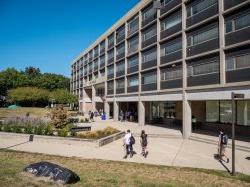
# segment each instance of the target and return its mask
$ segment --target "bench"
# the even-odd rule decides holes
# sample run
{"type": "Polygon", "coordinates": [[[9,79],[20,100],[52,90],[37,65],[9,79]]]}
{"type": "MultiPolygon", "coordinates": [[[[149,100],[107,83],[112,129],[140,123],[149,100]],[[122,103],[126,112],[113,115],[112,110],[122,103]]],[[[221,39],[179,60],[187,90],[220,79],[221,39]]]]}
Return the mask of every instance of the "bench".
{"type": "Polygon", "coordinates": [[[87,131],[91,131],[91,126],[86,126],[82,127],[73,127],[70,129],[71,133],[71,134],[75,134],[77,132],[87,131]]]}

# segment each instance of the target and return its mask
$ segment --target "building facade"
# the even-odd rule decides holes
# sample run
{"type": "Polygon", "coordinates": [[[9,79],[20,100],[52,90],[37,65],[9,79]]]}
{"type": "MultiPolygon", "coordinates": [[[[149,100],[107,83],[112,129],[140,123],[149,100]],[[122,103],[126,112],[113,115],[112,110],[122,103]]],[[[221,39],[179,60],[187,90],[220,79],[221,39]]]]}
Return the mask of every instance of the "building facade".
{"type": "Polygon", "coordinates": [[[201,128],[207,130],[216,130],[220,127],[230,130],[231,117],[231,92],[244,93],[245,99],[236,102],[236,120],[237,126],[236,133],[250,137],[250,0],[161,0],[161,8],[157,8],[152,0],[142,0],[73,61],[71,67],[71,92],[79,97],[79,110],[85,112],[91,110],[98,111],[103,108],[108,117],[118,120],[120,111],[128,111],[133,114],[132,120],[138,121],[138,125],[157,124],[171,128],[181,128],[184,138],[188,138],[192,131],[192,119],[196,119],[201,128]]]}

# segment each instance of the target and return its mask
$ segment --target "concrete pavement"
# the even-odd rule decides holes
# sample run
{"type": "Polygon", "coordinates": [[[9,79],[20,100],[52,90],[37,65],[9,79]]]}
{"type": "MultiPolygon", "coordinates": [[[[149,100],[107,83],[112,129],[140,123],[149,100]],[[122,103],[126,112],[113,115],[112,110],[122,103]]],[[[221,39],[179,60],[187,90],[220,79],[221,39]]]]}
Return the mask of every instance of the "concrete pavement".
{"type": "MultiPolygon", "coordinates": [[[[77,157],[87,159],[99,159],[134,162],[143,163],[172,166],[180,166],[201,168],[225,170],[231,170],[231,163],[221,163],[213,157],[217,152],[217,146],[213,144],[209,144],[191,140],[184,140],[178,137],[178,132],[175,132],[171,138],[171,136],[162,138],[158,137],[149,137],[149,143],[148,147],[149,153],[147,158],[143,158],[140,153],[139,137],[136,137],[136,143],[133,149],[138,153],[132,158],[123,159],[123,154],[122,139],[118,140],[102,147],[97,147],[95,143],[70,140],[63,140],[39,138],[35,137],[33,142],[27,142],[28,136],[5,133],[0,133],[0,149],[8,147],[12,150],[40,153],[73,157],[77,157]]],[[[250,175],[250,152],[237,150],[236,153],[236,170],[243,173],[250,175]]],[[[227,152],[231,161],[231,149],[228,149],[227,152]]],[[[135,133],[137,127],[139,133],[140,127],[137,126],[133,129],[135,133]]],[[[108,124],[102,123],[100,124],[105,128],[108,124]]]]}

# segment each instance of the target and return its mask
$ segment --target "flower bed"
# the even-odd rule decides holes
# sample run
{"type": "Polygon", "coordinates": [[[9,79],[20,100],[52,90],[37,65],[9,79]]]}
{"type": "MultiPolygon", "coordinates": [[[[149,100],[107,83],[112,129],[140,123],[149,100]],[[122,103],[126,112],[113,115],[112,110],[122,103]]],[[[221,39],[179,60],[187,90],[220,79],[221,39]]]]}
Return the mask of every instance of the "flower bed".
{"type": "Polygon", "coordinates": [[[106,127],[105,129],[101,130],[92,131],[88,132],[82,132],[76,133],[76,137],[80,138],[89,139],[98,139],[109,136],[110,135],[114,134],[119,132],[120,131],[116,129],[111,127],[106,127]]]}

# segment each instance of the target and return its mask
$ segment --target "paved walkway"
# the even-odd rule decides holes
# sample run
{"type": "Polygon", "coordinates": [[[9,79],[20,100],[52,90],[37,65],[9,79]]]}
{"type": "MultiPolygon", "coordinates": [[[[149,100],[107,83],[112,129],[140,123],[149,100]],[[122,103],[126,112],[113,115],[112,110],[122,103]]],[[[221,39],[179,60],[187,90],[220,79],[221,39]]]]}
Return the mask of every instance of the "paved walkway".
{"type": "MultiPolygon", "coordinates": [[[[73,156],[88,159],[101,159],[133,162],[155,164],[174,166],[180,166],[202,168],[225,170],[231,170],[231,149],[226,150],[230,159],[230,163],[221,163],[213,157],[217,151],[217,146],[214,144],[210,144],[192,140],[183,140],[179,131],[171,130],[169,129],[155,128],[151,126],[145,126],[145,130],[154,134],[159,134],[159,138],[154,136],[148,138],[149,143],[148,147],[149,151],[149,155],[146,159],[141,156],[140,153],[139,137],[136,137],[136,144],[133,149],[138,153],[132,158],[123,159],[123,154],[122,139],[118,140],[102,147],[98,147],[93,143],[69,140],[41,139],[35,137],[33,142],[27,142],[28,136],[18,136],[5,133],[0,133],[0,149],[8,147],[13,150],[41,153],[65,156],[73,156]],[[165,134],[169,135],[169,137],[162,137],[160,136],[165,134]]],[[[243,173],[250,175],[250,152],[237,150],[236,153],[236,170],[243,173]]],[[[140,133],[141,127],[137,126],[132,126],[136,124],[123,124],[111,122],[100,122],[92,124],[93,129],[98,129],[98,124],[103,128],[116,125],[120,130],[129,128],[136,133],[140,133]]],[[[244,143],[250,147],[249,143],[244,143]]]]}

